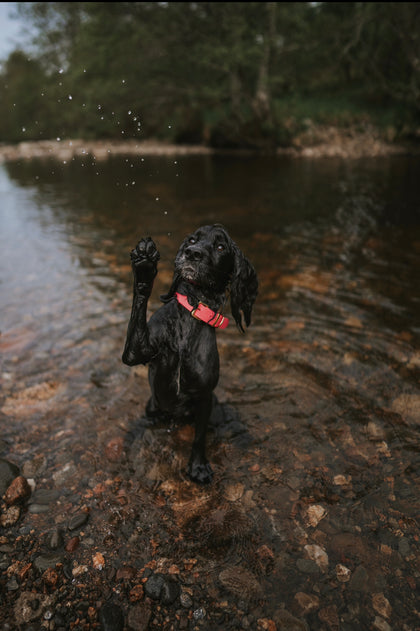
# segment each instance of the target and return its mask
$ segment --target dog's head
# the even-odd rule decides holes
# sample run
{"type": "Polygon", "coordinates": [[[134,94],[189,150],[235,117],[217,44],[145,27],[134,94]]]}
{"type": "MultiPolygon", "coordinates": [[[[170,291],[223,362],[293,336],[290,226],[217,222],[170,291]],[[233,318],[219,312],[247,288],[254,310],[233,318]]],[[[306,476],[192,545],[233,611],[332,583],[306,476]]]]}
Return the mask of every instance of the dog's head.
{"type": "Polygon", "coordinates": [[[218,223],[213,225],[200,227],[183,241],[175,259],[175,274],[172,286],[167,298],[174,294],[180,281],[186,281],[193,286],[197,286],[208,295],[216,297],[222,295],[230,288],[231,310],[238,327],[243,331],[242,318],[242,312],[246,326],[250,325],[252,308],[257,295],[258,283],[256,273],[251,264],[228,234],[224,227],[218,223]]]}

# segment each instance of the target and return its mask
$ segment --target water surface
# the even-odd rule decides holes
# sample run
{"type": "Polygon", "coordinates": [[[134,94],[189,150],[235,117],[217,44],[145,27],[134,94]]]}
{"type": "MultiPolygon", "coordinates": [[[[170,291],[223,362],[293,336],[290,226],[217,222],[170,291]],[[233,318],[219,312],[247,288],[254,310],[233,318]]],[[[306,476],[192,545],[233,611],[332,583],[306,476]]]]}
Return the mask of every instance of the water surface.
{"type": "MultiPolygon", "coordinates": [[[[415,629],[419,624],[414,590],[419,579],[418,537],[419,447],[419,284],[420,228],[417,158],[383,158],[352,161],[220,156],[167,158],[115,157],[101,162],[88,155],[65,164],[50,159],[8,163],[0,167],[0,244],[2,380],[2,452],[41,488],[60,490],[60,500],[44,515],[25,512],[18,526],[44,533],[67,522],[69,512],[82,508],[91,512],[84,545],[63,561],[84,564],[93,574],[92,553],[104,554],[107,568],[129,566],[141,573],[147,567],[174,575],[191,592],[190,629],[200,619],[193,613],[204,606],[207,628],[225,629],[237,619],[244,628],[263,628],[258,620],[274,620],[280,630],[288,615],[313,629],[386,628],[415,629]],[[261,287],[250,330],[244,336],[232,326],[217,335],[222,366],[217,395],[232,414],[209,433],[208,454],[215,471],[214,485],[201,490],[187,480],[184,472],[193,432],[191,427],[145,427],[141,416],[149,395],[146,368],[126,368],[120,361],[131,304],[131,275],[128,252],[142,236],[152,235],[161,253],[160,270],[149,307],[152,313],[170,282],[174,256],[183,237],[202,224],[222,222],[257,269],[261,287]]],[[[100,600],[111,581],[104,572],[92,588],[92,602],[100,600]]],[[[117,592],[126,613],[128,584],[117,592]]]]}

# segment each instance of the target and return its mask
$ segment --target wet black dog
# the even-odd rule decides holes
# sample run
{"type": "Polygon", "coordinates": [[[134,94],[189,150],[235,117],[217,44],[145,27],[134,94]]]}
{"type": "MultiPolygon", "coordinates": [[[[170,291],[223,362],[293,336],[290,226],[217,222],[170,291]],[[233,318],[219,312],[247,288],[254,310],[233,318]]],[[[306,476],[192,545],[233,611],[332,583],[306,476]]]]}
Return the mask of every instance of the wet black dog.
{"type": "Polygon", "coordinates": [[[152,394],[146,412],[148,416],[167,420],[190,417],[195,425],[195,435],[187,472],[194,482],[207,483],[212,480],[212,470],[205,456],[206,433],[212,407],[213,391],[217,384],[219,375],[219,358],[217,349],[215,329],[227,327],[228,319],[221,313],[230,291],[231,312],[239,329],[243,331],[242,314],[247,327],[250,323],[252,307],[257,295],[258,282],[255,270],[220,224],[202,227],[184,240],[176,256],[174,277],[169,293],[162,297],[164,304],[146,323],[146,309],[156,273],[159,254],[151,237],[142,239],[131,253],[134,282],[133,303],[122,360],[127,365],[149,364],[149,378],[152,394]]]}

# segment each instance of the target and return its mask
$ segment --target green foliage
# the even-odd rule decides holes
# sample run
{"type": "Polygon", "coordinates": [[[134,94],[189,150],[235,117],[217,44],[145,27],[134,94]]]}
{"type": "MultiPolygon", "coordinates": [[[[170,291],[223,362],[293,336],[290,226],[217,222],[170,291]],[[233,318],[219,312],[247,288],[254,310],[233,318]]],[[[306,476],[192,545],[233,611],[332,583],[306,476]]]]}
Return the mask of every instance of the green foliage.
{"type": "Polygon", "coordinates": [[[347,125],[366,120],[391,125],[418,125],[420,110],[420,16],[419,3],[391,3],[199,2],[33,2],[20,4],[20,13],[37,32],[34,56],[17,50],[5,61],[0,74],[0,142],[52,137],[125,138],[159,138],[177,142],[206,143],[219,146],[268,148],[289,143],[308,118],[315,122],[347,125]]]}

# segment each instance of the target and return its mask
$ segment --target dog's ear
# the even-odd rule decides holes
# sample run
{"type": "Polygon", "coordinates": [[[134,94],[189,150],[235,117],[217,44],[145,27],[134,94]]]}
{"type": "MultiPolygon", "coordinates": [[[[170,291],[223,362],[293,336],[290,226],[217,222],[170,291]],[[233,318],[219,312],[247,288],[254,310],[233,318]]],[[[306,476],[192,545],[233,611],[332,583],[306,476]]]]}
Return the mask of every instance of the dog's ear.
{"type": "Polygon", "coordinates": [[[250,326],[251,318],[252,308],[258,293],[258,284],[257,275],[252,265],[243,254],[236,244],[234,244],[234,266],[230,284],[230,297],[232,314],[239,329],[244,333],[241,310],[242,311],[246,326],[250,326]]]}

